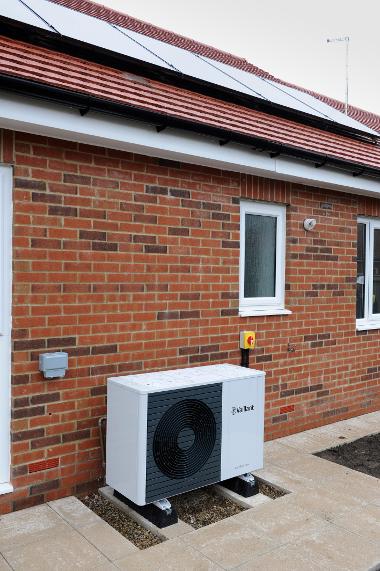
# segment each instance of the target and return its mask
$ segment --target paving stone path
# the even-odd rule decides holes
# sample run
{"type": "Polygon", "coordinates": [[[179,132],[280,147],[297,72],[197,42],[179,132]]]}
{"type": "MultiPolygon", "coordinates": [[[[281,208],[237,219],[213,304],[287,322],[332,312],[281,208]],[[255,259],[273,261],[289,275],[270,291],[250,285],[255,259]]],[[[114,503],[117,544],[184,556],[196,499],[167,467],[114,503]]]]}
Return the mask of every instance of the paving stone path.
{"type": "Polygon", "coordinates": [[[380,567],[380,480],[317,457],[312,453],[380,431],[380,411],[265,443],[265,468],[257,472],[258,476],[289,491],[287,495],[272,501],[260,502],[249,509],[212,525],[196,530],[184,528],[184,533],[153,547],[140,551],[73,496],[0,517],[0,571],[65,571],[69,570],[98,571],[122,570],[135,571],[206,571],[238,569],[242,571],[316,571],[366,571],[380,567]]]}

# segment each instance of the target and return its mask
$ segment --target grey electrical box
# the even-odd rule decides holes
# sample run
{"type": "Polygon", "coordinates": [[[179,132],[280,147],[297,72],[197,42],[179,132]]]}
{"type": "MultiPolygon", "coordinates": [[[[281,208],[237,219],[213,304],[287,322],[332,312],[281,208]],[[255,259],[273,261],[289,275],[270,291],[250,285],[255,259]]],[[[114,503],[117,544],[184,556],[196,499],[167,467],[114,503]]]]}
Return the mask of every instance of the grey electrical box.
{"type": "Polygon", "coordinates": [[[53,378],[60,378],[65,376],[65,373],[68,367],[68,354],[65,352],[54,352],[50,353],[44,353],[39,355],[39,369],[44,375],[44,377],[48,379],[53,378]]]}

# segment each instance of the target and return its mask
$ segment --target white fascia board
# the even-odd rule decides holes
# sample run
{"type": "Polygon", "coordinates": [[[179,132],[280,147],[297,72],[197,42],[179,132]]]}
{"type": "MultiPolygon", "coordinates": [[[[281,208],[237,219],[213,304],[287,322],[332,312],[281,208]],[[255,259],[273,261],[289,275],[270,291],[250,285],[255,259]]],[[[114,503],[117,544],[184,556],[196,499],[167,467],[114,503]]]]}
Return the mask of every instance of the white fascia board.
{"type": "Polygon", "coordinates": [[[376,197],[380,197],[380,180],[365,176],[354,177],[350,174],[330,167],[315,168],[314,164],[300,160],[280,157],[271,158],[266,154],[253,151],[247,146],[231,143],[222,147],[217,139],[177,129],[168,128],[158,133],[153,125],[104,114],[91,112],[82,117],[77,109],[3,92],[0,96],[0,128],[9,129],[120,150],[225,170],[293,182],[310,186],[376,197]]]}

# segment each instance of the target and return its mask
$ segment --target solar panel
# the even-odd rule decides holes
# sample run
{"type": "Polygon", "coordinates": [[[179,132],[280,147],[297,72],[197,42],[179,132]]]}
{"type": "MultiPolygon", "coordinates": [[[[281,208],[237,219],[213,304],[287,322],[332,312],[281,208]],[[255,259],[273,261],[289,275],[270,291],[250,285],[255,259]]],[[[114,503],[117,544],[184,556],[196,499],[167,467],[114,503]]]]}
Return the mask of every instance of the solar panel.
{"type": "Polygon", "coordinates": [[[9,0],[0,3],[0,15],[50,31],[57,31],[63,36],[70,38],[167,69],[241,93],[265,100],[289,109],[295,110],[370,134],[379,135],[375,131],[329,106],[313,96],[298,90],[236,68],[133,31],[107,22],[46,0],[9,0]]]}
{"type": "Polygon", "coordinates": [[[263,78],[257,76],[253,74],[210,59],[202,56],[202,59],[224,71],[231,74],[236,78],[249,87],[258,92],[266,99],[272,102],[286,107],[304,112],[315,116],[324,118],[338,124],[343,125],[371,134],[378,135],[375,131],[323,102],[311,95],[279,83],[263,78]]]}
{"type": "MultiPolygon", "coordinates": [[[[331,120],[337,123],[343,124],[353,128],[362,130],[372,134],[377,134],[376,132],[368,127],[346,115],[342,112],[329,105],[315,97],[298,89],[287,86],[283,86],[280,84],[287,92],[295,96],[301,101],[303,101],[309,105],[314,107],[331,120]]],[[[279,85],[278,83],[267,80],[265,80],[274,85],[279,85]]]]}
{"type": "Polygon", "coordinates": [[[0,2],[0,15],[18,21],[44,29],[53,31],[39,16],[35,14],[27,7],[20,1],[8,0],[9,1],[0,2]]]}
{"type": "Polygon", "coordinates": [[[171,64],[172,68],[186,75],[240,92],[253,95],[252,90],[246,86],[241,84],[233,78],[216,67],[212,67],[205,61],[197,55],[191,52],[164,42],[124,28],[117,27],[121,32],[126,34],[141,44],[154,53],[158,55],[171,64]]]}
{"type": "Polygon", "coordinates": [[[231,73],[242,83],[248,86],[252,91],[260,93],[262,97],[276,104],[303,112],[316,115],[322,117],[323,115],[316,110],[286,93],[285,90],[279,89],[275,86],[259,77],[251,73],[233,67],[218,61],[218,62],[202,56],[202,58],[211,65],[216,66],[227,73],[231,73]]]}
{"type": "MultiPolygon", "coordinates": [[[[23,0],[31,9],[40,15],[53,26],[61,35],[71,38],[93,45],[110,50],[117,53],[163,67],[170,68],[170,66],[166,64],[156,56],[134,41],[125,35],[120,33],[115,27],[107,22],[67,8],[45,0],[23,0]]],[[[7,3],[14,4],[14,0],[7,3]]]]}
{"type": "Polygon", "coordinates": [[[120,32],[127,35],[166,61],[174,69],[188,76],[193,77],[246,94],[261,98],[280,105],[289,108],[367,132],[375,133],[370,129],[310,95],[287,86],[261,78],[255,75],[189,51],[127,29],[115,26],[120,32]]]}

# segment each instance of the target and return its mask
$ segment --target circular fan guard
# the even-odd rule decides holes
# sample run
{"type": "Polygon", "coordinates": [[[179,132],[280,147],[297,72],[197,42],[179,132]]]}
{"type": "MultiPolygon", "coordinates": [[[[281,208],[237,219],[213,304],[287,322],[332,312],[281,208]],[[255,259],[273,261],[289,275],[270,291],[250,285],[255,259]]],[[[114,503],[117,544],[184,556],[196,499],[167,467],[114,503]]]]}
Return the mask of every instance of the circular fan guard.
{"type": "Polygon", "coordinates": [[[202,468],[212,453],[216,439],[216,424],[213,412],[203,401],[188,399],[176,403],[167,410],[160,420],[155,431],[153,441],[153,454],[155,462],[161,471],[167,476],[174,479],[182,479],[192,476],[202,468]]]}

